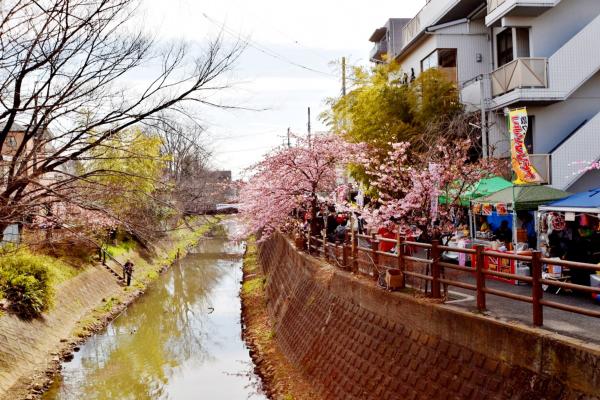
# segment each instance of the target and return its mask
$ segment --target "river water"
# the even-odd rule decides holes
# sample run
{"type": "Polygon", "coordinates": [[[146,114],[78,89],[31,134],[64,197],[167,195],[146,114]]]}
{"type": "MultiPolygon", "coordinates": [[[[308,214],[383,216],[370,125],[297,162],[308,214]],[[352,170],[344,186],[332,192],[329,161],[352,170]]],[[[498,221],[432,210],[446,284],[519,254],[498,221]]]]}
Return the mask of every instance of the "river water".
{"type": "Polygon", "coordinates": [[[90,338],[70,362],[63,364],[62,375],[45,395],[43,399],[125,399],[129,400],[156,399],[266,399],[259,391],[259,379],[252,373],[253,367],[248,350],[241,338],[240,309],[239,295],[243,246],[221,238],[203,240],[191,253],[158,279],[145,294],[109,325],[106,330],[90,338]]]}

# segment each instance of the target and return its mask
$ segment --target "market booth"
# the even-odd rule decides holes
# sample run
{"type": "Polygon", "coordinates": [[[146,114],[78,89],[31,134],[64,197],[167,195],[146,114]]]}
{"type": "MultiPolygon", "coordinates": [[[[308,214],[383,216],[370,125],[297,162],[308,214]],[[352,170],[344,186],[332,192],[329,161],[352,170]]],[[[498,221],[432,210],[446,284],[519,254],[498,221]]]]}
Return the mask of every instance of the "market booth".
{"type": "MultiPolygon", "coordinates": [[[[474,238],[484,241],[497,241],[499,234],[499,229],[504,225],[510,229],[510,234],[508,240],[502,240],[507,247],[528,248],[536,247],[530,239],[535,232],[527,232],[527,228],[521,227],[534,219],[535,213],[540,205],[546,204],[570,196],[567,192],[543,185],[525,186],[513,185],[490,195],[473,200],[471,209],[474,220],[474,238]],[[484,224],[488,227],[486,231],[484,224]]],[[[504,239],[507,234],[502,231],[504,239]]],[[[535,222],[533,226],[535,231],[535,222]]]]}
{"type": "MultiPolygon", "coordinates": [[[[496,252],[500,255],[509,252],[528,255],[537,247],[537,239],[535,213],[540,205],[567,197],[569,193],[543,185],[529,186],[513,185],[490,195],[476,199],[471,201],[472,231],[472,244],[479,244],[484,246],[486,250],[496,252]]],[[[485,269],[514,274],[529,275],[529,265],[502,258],[489,256],[485,260],[485,269]]],[[[518,283],[511,280],[510,283],[518,283]]]]}
{"type": "MultiPolygon", "coordinates": [[[[458,203],[463,209],[461,215],[468,216],[468,220],[463,225],[468,228],[463,232],[461,228],[462,223],[457,224],[457,230],[449,242],[447,246],[461,248],[470,247],[473,229],[471,222],[473,220],[470,208],[472,200],[483,197],[512,186],[511,182],[503,178],[496,176],[492,176],[482,179],[463,190],[459,197],[457,202],[456,195],[451,192],[439,196],[439,203],[443,205],[449,203],[458,203]]],[[[464,265],[466,262],[465,255],[457,252],[445,252],[444,257],[464,265]]]]}
{"type": "MultiPolygon", "coordinates": [[[[585,192],[578,193],[557,201],[539,207],[539,216],[540,246],[545,252],[548,257],[555,257],[572,261],[600,264],[600,188],[585,192]]],[[[566,273],[562,271],[549,271],[564,276],[568,275],[575,283],[600,287],[600,275],[592,274],[584,270],[571,270],[566,273]]]]}

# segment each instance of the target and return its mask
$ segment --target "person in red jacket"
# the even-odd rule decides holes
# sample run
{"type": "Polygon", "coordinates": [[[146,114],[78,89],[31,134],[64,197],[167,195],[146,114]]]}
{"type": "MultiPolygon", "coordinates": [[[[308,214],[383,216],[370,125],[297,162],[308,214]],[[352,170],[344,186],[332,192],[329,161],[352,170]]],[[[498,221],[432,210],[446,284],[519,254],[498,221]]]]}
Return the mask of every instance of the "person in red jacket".
{"type": "MultiPolygon", "coordinates": [[[[378,231],[378,236],[389,239],[396,239],[397,234],[394,230],[394,224],[388,220],[378,231]]],[[[380,241],[379,246],[379,251],[385,252],[389,252],[393,250],[396,246],[395,242],[389,241],[380,241]]]]}

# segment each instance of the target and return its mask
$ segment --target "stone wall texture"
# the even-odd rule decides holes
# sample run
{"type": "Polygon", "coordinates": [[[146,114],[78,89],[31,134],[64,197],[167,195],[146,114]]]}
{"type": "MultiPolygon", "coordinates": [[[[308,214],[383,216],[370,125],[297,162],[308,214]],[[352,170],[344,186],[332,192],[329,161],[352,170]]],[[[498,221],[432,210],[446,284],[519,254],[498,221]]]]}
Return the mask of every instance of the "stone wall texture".
{"type": "Polygon", "coordinates": [[[543,330],[510,324],[413,297],[408,294],[386,292],[367,279],[339,270],[295,250],[292,243],[279,233],[259,245],[259,259],[267,278],[266,285],[268,308],[275,325],[275,337],[283,352],[319,390],[326,399],[600,399],[600,347],[558,336],[543,330]]]}

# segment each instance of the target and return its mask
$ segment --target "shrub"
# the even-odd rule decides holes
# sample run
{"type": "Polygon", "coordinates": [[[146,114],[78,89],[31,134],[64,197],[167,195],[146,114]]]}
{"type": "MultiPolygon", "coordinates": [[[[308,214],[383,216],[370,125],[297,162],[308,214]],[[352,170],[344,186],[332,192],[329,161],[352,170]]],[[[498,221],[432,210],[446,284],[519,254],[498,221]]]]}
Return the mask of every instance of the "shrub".
{"type": "Polygon", "coordinates": [[[10,302],[10,309],[23,318],[33,318],[38,316],[43,312],[49,309],[52,303],[53,291],[51,283],[51,274],[45,261],[48,257],[33,255],[26,251],[19,251],[9,254],[0,255],[0,289],[3,293],[4,297],[10,302]]]}

